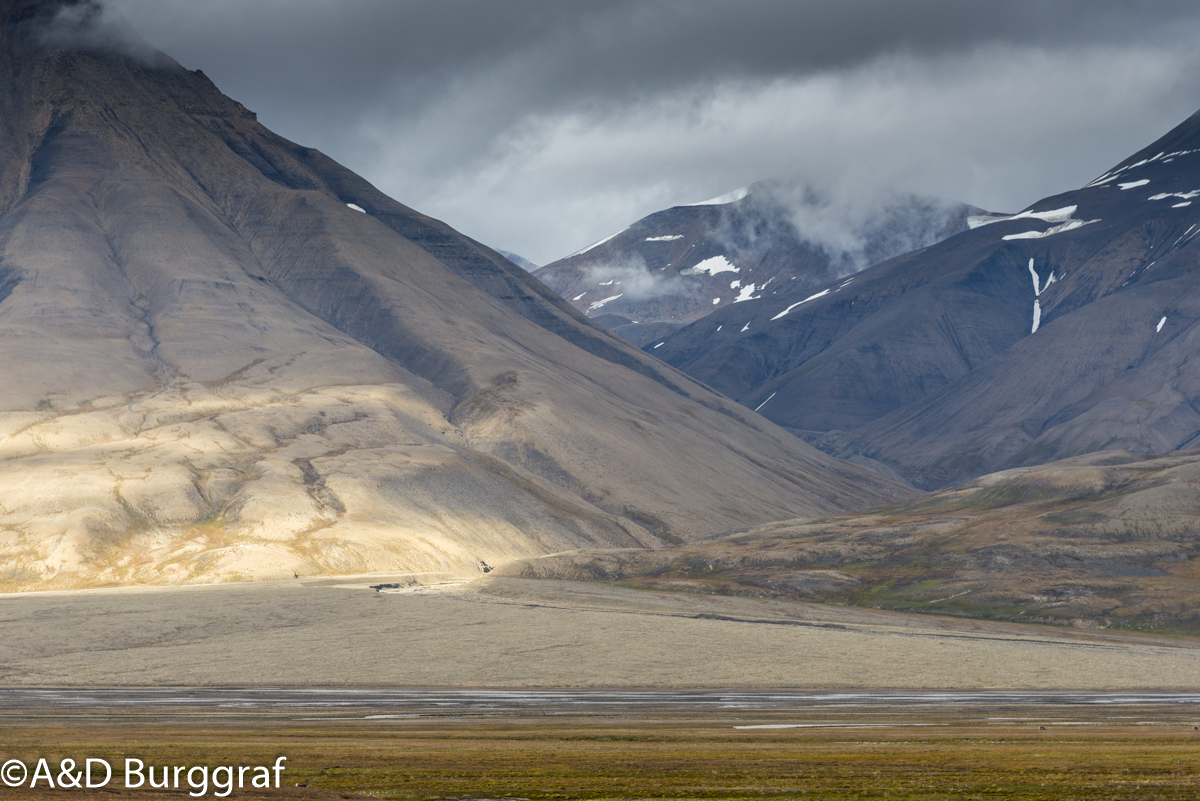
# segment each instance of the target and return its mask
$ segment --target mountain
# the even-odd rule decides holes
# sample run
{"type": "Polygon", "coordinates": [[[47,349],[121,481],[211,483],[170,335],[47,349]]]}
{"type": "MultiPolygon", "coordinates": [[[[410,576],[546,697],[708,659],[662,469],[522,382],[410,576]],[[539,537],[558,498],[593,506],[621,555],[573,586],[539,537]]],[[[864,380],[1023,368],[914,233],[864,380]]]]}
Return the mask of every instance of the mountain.
{"type": "Polygon", "coordinates": [[[853,273],[870,264],[934,243],[967,227],[967,218],[984,212],[971,206],[911,195],[886,196],[867,202],[842,202],[797,183],[777,180],[761,182],[698,204],[675,207],[649,215],[620,232],[538,270],[535,275],[581,311],[620,336],[640,346],[663,339],[678,328],[728,306],[792,291],[803,291],[853,273]]]}
{"type": "Polygon", "coordinates": [[[812,291],[800,291],[728,307],[673,334],[654,354],[833,453],[881,462],[924,489],[945,486],[998,470],[1110,449],[1155,454],[1200,445],[1200,365],[1194,356],[1200,343],[1199,205],[1192,203],[1200,194],[1200,114],[1082,188],[1044,199],[1015,215],[977,217],[971,230],[812,291]]]}
{"type": "Polygon", "coordinates": [[[531,272],[540,268],[539,266],[518,254],[502,250],[497,250],[497,253],[523,269],[531,272]]]}
{"type": "Polygon", "coordinates": [[[92,2],[0,0],[0,375],[0,584],[9,589],[248,579],[328,572],[444,571],[467,576],[506,559],[588,545],[653,546],[783,517],[864,507],[908,494],[903,487],[824,454],[602,330],[500,254],[391,199],[323,154],[275,136],[199,71],[189,71],[110,24],[92,2]]]}

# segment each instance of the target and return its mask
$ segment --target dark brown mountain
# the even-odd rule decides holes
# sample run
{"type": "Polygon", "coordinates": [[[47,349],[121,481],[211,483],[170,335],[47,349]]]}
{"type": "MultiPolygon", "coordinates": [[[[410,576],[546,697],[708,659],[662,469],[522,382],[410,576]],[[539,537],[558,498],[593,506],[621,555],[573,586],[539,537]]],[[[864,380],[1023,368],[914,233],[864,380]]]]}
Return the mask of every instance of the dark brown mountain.
{"type": "Polygon", "coordinates": [[[0,376],[0,579],[13,588],[223,580],[330,572],[404,570],[470,575],[482,564],[582,545],[654,545],[783,517],[864,507],[905,493],[902,488],[822,453],[604,331],[500,254],[385,195],[326,156],[270,133],[199,71],[191,72],[106,24],[93,4],[0,0],[0,376]]]}
{"type": "Polygon", "coordinates": [[[1200,445],[1200,366],[1194,356],[1200,343],[1199,205],[1192,199],[1200,197],[1200,116],[1195,116],[1083,188],[1039,201],[1018,215],[978,220],[975,229],[869,269],[844,282],[727,308],[674,334],[654,354],[830,451],[884,462],[923,488],[944,486],[997,470],[1109,449],[1156,453],[1200,445]]]}

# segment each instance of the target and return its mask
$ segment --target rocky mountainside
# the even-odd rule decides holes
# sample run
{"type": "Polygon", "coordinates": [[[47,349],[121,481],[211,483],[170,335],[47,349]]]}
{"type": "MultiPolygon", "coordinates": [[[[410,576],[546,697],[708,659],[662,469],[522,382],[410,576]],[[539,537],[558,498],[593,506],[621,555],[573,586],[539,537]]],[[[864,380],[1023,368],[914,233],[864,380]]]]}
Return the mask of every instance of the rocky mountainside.
{"type": "Polygon", "coordinates": [[[671,336],[654,354],[834,453],[882,462],[922,488],[937,488],[1007,467],[1035,464],[1105,449],[1158,453],[1200,445],[1200,326],[1200,202],[1200,118],[1199,114],[1082,188],[1042,200],[1016,215],[977,218],[973,229],[812,291],[800,291],[725,308],[671,336]]]}
{"type": "Polygon", "coordinates": [[[468,574],[504,560],[572,547],[657,545],[774,519],[863,507],[905,495],[905,488],[826,455],[604,331],[500,254],[389,198],[329,158],[276,136],[206,78],[127,38],[103,35],[91,2],[0,0],[0,375],[0,580],[10,589],[144,582],[207,581],[377,570],[437,570],[468,574]]]}
{"type": "Polygon", "coordinates": [[[803,291],[854,273],[871,264],[938,241],[967,228],[967,217],[984,212],[968,205],[909,195],[892,196],[869,204],[839,204],[795,182],[765,181],[702,203],[675,207],[649,215],[616,234],[534,272],[537,277],[593,319],[638,346],[657,342],[678,328],[732,304],[793,291],[803,291]]]}

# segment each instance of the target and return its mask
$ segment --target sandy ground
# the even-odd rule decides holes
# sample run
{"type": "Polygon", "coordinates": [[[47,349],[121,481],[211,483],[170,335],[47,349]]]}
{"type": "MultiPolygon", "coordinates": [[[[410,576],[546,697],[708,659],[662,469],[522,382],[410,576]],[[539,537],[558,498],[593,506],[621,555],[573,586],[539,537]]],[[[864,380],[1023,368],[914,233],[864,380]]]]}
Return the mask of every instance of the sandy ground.
{"type": "Polygon", "coordinates": [[[0,684],[7,686],[220,686],[729,687],[1130,689],[1200,687],[1200,642],[953,620],[779,601],[634,591],[600,584],[496,578],[397,593],[377,593],[367,585],[405,577],[368,577],[164,588],[81,591],[0,596],[0,684]]]}

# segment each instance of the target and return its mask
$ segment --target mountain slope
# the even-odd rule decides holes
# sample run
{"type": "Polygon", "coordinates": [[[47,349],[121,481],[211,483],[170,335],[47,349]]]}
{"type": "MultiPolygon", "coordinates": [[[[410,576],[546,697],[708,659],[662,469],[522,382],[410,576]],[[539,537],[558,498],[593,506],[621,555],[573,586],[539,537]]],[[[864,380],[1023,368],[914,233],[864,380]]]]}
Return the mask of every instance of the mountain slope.
{"type": "Polygon", "coordinates": [[[535,275],[571,303],[624,338],[638,345],[659,341],[675,329],[729,305],[818,286],[879,261],[936,242],[967,227],[967,216],[982,213],[974,207],[906,194],[867,204],[838,204],[802,186],[782,181],[765,181],[702,203],[671,208],[648,216],[611,237],[535,271],[535,275]]]}
{"type": "Polygon", "coordinates": [[[499,250],[497,252],[506,259],[510,261],[525,270],[530,272],[539,269],[539,265],[532,262],[520,255],[509,251],[499,250]]]}
{"type": "Polygon", "coordinates": [[[582,545],[653,545],[785,516],[859,507],[906,494],[903,488],[815,450],[595,326],[519,267],[441,223],[395,202],[322,154],[276,137],[204,77],[144,48],[115,52],[90,33],[92,4],[0,0],[0,370],[8,379],[0,388],[0,578],[9,588],[77,586],[100,583],[215,580],[371,570],[477,571],[477,565],[582,545]]]}
{"type": "Polygon", "coordinates": [[[668,550],[577,552],[504,565],[500,575],[604,580],[661,590],[793,598],[913,612],[1100,628],[1143,629],[1195,636],[1200,630],[1200,595],[1196,580],[1200,544],[1194,534],[1199,502],[1200,457],[1195,451],[1144,459],[1119,450],[987,475],[967,484],[867,514],[822,520],[782,521],[668,550]]]}
{"type": "Polygon", "coordinates": [[[1200,221],[1192,201],[1200,179],[1200,115],[1194,117],[1084,188],[1040,201],[1018,215],[977,220],[977,227],[916,253],[903,256],[815,292],[766,299],[720,312],[673,335],[655,354],[834,453],[863,455],[891,465],[916,484],[931,489],[1000,469],[1115,447],[1147,454],[1187,447],[1200,435],[1200,379],[1194,359],[1200,304],[1197,233],[1200,221]]]}

